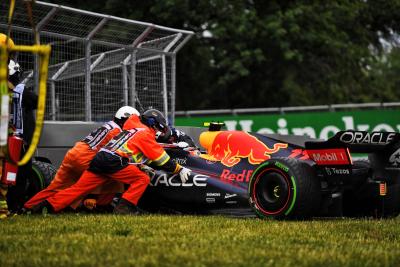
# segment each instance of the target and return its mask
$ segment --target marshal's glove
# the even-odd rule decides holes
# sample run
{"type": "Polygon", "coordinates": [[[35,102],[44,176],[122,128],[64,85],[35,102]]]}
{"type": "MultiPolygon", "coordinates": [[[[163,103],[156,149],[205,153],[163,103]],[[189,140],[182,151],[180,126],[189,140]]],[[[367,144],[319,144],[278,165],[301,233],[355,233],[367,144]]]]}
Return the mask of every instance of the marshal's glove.
{"type": "Polygon", "coordinates": [[[186,142],[178,142],[177,145],[178,147],[184,149],[189,147],[189,144],[186,142]]]}
{"type": "Polygon", "coordinates": [[[142,165],[139,165],[139,169],[147,174],[150,178],[154,176],[155,174],[155,170],[148,166],[144,164],[140,164],[142,165]]]}
{"type": "Polygon", "coordinates": [[[189,168],[183,167],[182,168],[179,173],[180,178],[182,182],[182,183],[186,183],[188,180],[191,173],[191,170],[189,168]]]}

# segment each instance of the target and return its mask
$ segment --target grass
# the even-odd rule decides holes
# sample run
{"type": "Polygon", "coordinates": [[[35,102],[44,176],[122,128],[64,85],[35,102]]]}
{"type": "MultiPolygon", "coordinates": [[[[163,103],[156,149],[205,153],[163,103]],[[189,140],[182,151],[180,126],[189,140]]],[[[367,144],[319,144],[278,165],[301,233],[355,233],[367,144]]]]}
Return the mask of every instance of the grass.
{"type": "Polygon", "coordinates": [[[0,222],[0,266],[278,266],[400,266],[400,219],[386,220],[353,220],[343,219],[303,221],[303,222],[229,218],[216,216],[181,216],[149,215],[137,217],[131,216],[66,214],[55,216],[18,216],[0,222]]]}

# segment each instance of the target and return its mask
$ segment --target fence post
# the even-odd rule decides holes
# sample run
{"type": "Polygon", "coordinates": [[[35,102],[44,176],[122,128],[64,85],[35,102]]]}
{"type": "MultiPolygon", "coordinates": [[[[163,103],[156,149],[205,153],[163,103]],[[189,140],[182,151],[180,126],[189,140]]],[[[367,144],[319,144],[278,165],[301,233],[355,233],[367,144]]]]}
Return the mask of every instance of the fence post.
{"type": "Polygon", "coordinates": [[[85,54],[85,90],[85,98],[86,102],[85,119],[87,121],[91,121],[92,119],[91,95],[91,41],[95,34],[107,23],[108,19],[108,17],[106,17],[101,20],[87,36],[85,40],[86,41],[85,54]]]}
{"type": "Polygon", "coordinates": [[[176,54],[174,53],[171,57],[171,116],[170,121],[171,125],[174,125],[175,123],[175,114],[176,96],[176,54]]]}
{"type": "Polygon", "coordinates": [[[138,50],[134,49],[131,54],[131,69],[130,78],[131,98],[131,106],[136,108],[136,99],[137,95],[136,90],[136,63],[137,65],[136,58],[137,51],[138,50]]]}
{"type": "Polygon", "coordinates": [[[124,105],[128,105],[128,91],[129,87],[128,82],[128,76],[127,61],[129,61],[130,57],[129,55],[122,63],[121,65],[122,69],[122,73],[123,91],[123,97],[124,105]]]}
{"type": "Polygon", "coordinates": [[[54,121],[56,120],[56,103],[55,90],[56,92],[55,86],[55,82],[54,80],[50,80],[51,88],[51,120],[54,121]]]}
{"type": "Polygon", "coordinates": [[[166,56],[164,55],[162,55],[162,79],[163,97],[164,115],[165,115],[167,122],[168,123],[169,123],[168,112],[168,103],[167,84],[167,79],[166,60],[166,56]]]}
{"type": "Polygon", "coordinates": [[[91,42],[89,38],[87,41],[86,39],[85,50],[85,121],[90,121],[92,120],[91,107],[91,71],[90,73],[91,59],[90,57],[91,53],[91,42]]]}

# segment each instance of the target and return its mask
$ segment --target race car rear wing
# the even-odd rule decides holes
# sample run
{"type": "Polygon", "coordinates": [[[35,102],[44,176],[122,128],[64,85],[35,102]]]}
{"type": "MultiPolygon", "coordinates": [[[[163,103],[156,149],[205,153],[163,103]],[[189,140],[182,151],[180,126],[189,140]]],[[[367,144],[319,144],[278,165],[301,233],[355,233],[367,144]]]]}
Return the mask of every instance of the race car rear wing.
{"type": "Polygon", "coordinates": [[[388,151],[392,149],[396,144],[400,144],[400,133],[394,132],[374,132],[370,133],[365,131],[340,131],[334,136],[326,141],[309,141],[305,143],[306,149],[313,149],[336,148],[348,148],[350,152],[359,153],[373,153],[381,151],[388,151]]]}
{"type": "Polygon", "coordinates": [[[309,141],[305,143],[306,150],[310,157],[320,165],[326,165],[326,162],[331,162],[331,164],[343,165],[352,164],[350,153],[367,153],[370,159],[374,158],[374,165],[387,166],[389,167],[400,168],[400,133],[394,132],[379,132],[349,131],[341,131],[331,138],[326,141],[309,141]]]}

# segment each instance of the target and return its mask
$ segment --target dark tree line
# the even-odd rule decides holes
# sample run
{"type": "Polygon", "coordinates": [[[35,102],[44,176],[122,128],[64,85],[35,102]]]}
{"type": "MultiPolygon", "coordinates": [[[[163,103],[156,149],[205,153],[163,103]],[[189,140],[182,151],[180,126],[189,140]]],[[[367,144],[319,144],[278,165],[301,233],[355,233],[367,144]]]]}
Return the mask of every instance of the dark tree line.
{"type": "Polygon", "coordinates": [[[198,109],[266,107],[371,102],[400,102],[400,0],[341,0],[331,1],[317,0],[313,1],[213,0],[192,1],[188,0],[128,0],[98,0],[94,1],[58,0],[52,2],[82,9],[178,28],[195,31],[196,35],[179,53],[177,59],[177,110],[198,109]]]}

